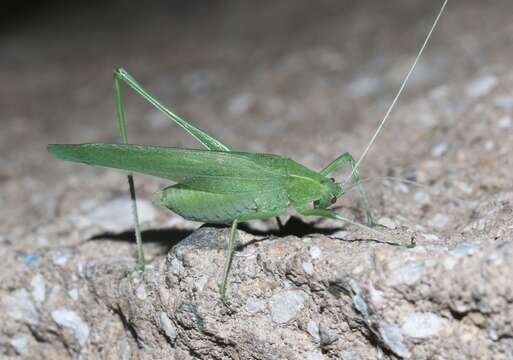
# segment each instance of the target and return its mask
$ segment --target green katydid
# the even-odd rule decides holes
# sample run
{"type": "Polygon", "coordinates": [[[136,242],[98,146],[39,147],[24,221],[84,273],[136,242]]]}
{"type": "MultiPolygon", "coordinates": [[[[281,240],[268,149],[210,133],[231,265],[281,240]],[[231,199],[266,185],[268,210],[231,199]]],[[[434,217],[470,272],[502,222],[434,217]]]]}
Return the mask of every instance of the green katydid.
{"type": "Polygon", "coordinates": [[[186,219],[210,223],[231,223],[223,276],[220,286],[221,299],[226,303],[226,285],[234,251],[237,226],[238,222],[278,217],[291,207],[301,215],[324,217],[342,221],[372,233],[389,243],[405,246],[412,246],[372,227],[373,220],[366,196],[359,178],[358,167],[381,129],[403,89],[426,45],[446,5],[445,1],[424,43],[388,111],[360,159],[356,162],[349,153],[343,153],[319,172],[310,169],[288,158],[276,155],[233,151],[225,144],[213,136],[187,122],[165,106],[123,69],[119,68],[114,71],[114,85],[117,117],[122,144],[54,144],[48,146],[48,151],[54,156],[63,160],[125,170],[129,171],[128,180],[131,197],[138,253],[138,262],[136,270],[144,270],[144,256],[132,172],[150,175],[174,181],[177,184],[161,189],[159,203],[186,219]],[[206,150],[128,144],[128,140],[120,86],[121,81],[125,83],[205,146],[206,150]],[[369,226],[356,222],[337,213],[329,208],[344,192],[344,183],[338,183],[328,176],[345,164],[351,165],[351,176],[356,183],[369,226]]]}

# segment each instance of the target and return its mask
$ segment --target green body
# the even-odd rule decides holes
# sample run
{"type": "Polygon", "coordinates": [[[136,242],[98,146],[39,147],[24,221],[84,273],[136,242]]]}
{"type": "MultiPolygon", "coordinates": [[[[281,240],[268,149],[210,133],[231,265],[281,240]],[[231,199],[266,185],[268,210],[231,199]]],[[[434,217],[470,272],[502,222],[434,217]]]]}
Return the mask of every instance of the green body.
{"type": "Polygon", "coordinates": [[[177,184],[162,189],[158,202],[186,219],[210,223],[232,223],[228,241],[227,254],[220,291],[223,302],[227,302],[225,294],[229,271],[235,249],[235,236],[238,222],[279,216],[291,207],[304,216],[319,216],[339,220],[364,229],[386,239],[390,243],[403,244],[393,237],[354,221],[328,209],[343,192],[342,185],[327,177],[347,162],[352,167],[351,174],[357,184],[368,222],[372,224],[372,216],[359,177],[355,161],[348,152],[339,156],[318,173],[290,159],[275,155],[232,151],[226,144],[204,131],[192,125],[171,111],[145,89],[123,69],[119,68],[114,71],[114,85],[117,117],[122,144],[57,144],[48,146],[48,151],[54,156],[63,160],[125,170],[129,172],[128,181],[131,197],[138,253],[138,263],[134,270],[143,270],[145,262],[138,216],[134,181],[131,172],[141,173],[171,180],[177,184]],[[120,81],[124,82],[202,144],[207,150],[187,149],[128,144],[120,85],[120,81]]]}
{"type": "Polygon", "coordinates": [[[290,207],[300,210],[314,203],[328,204],[342,193],[341,186],[328,178],[290,159],[275,155],[254,153],[200,150],[137,145],[107,144],[80,144],[76,145],[51,145],[47,148],[51,154],[64,160],[125,170],[159,177],[175,181],[175,185],[162,189],[159,202],[163,205],[186,219],[210,223],[229,223],[236,219],[240,221],[269,218],[281,215],[290,207]]]}

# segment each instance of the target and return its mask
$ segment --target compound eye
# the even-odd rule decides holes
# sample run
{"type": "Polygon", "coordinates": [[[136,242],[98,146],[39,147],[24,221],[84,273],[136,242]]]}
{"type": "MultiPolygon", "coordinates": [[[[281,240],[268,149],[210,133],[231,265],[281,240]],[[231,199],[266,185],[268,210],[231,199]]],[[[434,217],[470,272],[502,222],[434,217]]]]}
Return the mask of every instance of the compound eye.
{"type": "Polygon", "coordinates": [[[333,196],[335,197],[332,197],[331,202],[330,200],[331,204],[335,204],[337,201],[337,197],[333,196]]]}

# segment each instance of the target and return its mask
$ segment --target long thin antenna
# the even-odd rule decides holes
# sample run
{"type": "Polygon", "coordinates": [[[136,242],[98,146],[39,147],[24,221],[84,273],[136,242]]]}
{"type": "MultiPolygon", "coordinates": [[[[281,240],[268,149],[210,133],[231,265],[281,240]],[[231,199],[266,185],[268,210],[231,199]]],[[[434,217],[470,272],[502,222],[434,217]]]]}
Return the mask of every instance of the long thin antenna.
{"type": "Polygon", "coordinates": [[[356,163],[355,166],[349,176],[344,180],[344,184],[352,177],[357,170],[360,164],[365,157],[381,131],[390,114],[403,91],[420,58],[424,50],[427,45],[430,38],[435,29],[440,18],[449,0],[445,0],[427,36],[414,61],[410,69],[402,83],[394,99],[388,109],[385,115],[367,146],[362,154],[356,163]]]}

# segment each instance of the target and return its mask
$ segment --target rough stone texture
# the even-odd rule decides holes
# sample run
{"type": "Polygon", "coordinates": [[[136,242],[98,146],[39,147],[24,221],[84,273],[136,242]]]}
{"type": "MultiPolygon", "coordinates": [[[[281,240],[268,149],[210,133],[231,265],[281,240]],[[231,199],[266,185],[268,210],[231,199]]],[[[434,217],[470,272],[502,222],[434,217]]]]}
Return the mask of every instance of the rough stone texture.
{"type": "MultiPolygon", "coordinates": [[[[101,19],[92,8],[5,31],[0,59],[0,101],[2,128],[0,135],[0,315],[0,358],[175,359],[513,359],[513,156],[513,71],[512,1],[477,2],[451,2],[410,85],[362,167],[373,211],[388,233],[418,243],[412,250],[379,243],[371,235],[335,222],[284,216],[285,230],[277,231],[273,221],[252,223],[240,230],[228,290],[231,307],[222,306],[218,295],[227,229],[190,223],[162,209],[149,207],[153,192],[168,182],[139,176],[135,179],[144,208],[144,236],[148,262],[145,272],[129,273],[135,259],[130,224],[123,215],[127,202],[125,176],[114,171],[70,165],[50,159],[43,146],[51,142],[116,141],[110,71],[117,65],[125,66],[178,112],[239,149],[285,154],[318,170],[342,151],[360,154],[393,96],[439,5],[421,1],[314,2],[285,0],[278,3],[226,1],[215,6],[148,7],[111,24],[119,16],[120,4],[114,2],[101,10],[101,19]]],[[[156,111],[126,91],[130,134],[136,142],[196,147],[193,141],[168,124],[156,111]]],[[[338,211],[364,221],[353,190],[339,202],[338,211]]]]}

